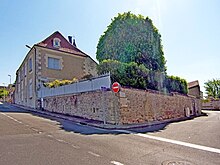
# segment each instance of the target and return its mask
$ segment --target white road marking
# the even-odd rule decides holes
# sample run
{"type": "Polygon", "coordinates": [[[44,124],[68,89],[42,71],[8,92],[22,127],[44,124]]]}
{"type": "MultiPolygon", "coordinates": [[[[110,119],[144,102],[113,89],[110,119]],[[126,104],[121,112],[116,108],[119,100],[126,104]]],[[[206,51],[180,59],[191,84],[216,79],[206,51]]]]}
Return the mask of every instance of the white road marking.
{"type": "Polygon", "coordinates": [[[17,120],[17,119],[14,118],[4,113],[0,113],[3,115],[16,122],[22,124],[22,122],[17,120]]]}
{"type": "Polygon", "coordinates": [[[34,128],[32,128],[32,130],[38,132],[38,130],[34,128]]]}
{"type": "Polygon", "coordinates": [[[117,165],[125,165],[121,163],[116,161],[111,161],[112,164],[117,165]]]}
{"type": "Polygon", "coordinates": [[[179,145],[192,148],[202,150],[211,152],[218,153],[220,154],[220,149],[209,147],[195,144],[184,142],[170,139],[159,137],[149,135],[145,134],[134,134],[134,135],[143,137],[151,139],[165,142],[179,145]]]}
{"type": "Polygon", "coordinates": [[[77,149],[81,148],[79,146],[71,145],[73,148],[77,149]]]}
{"type": "Polygon", "coordinates": [[[47,135],[47,136],[52,138],[54,136],[50,135],[47,135]]]}
{"type": "Polygon", "coordinates": [[[99,157],[100,157],[100,155],[92,152],[90,151],[88,151],[88,153],[94,156],[99,157]]]}
{"type": "Polygon", "coordinates": [[[55,139],[58,141],[63,143],[67,143],[67,142],[61,139],[55,139]]]}
{"type": "Polygon", "coordinates": [[[135,135],[136,136],[144,137],[147,138],[151,139],[165,142],[174,144],[183,146],[192,148],[201,150],[205,151],[212,152],[220,154],[220,149],[211,147],[204,146],[196,144],[189,143],[176,140],[169,139],[155,136],[144,134],[138,133],[138,134],[134,132],[125,130],[117,130],[118,132],[122,132],[135,135]]]}

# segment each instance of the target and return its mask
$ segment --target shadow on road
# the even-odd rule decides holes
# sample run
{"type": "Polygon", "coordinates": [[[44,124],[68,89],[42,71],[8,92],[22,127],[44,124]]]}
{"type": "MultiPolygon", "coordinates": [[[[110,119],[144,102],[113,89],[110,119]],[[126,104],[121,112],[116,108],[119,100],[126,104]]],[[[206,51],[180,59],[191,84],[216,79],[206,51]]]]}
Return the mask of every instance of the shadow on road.
{"type": "MultiPolygon", "coordinates": [[[[91,135],[98,134],[96,135],[109,134],[117,135],[121,134],[140,133],[155,132],[159,132],[165,130],[166,128],[170,123],[166,123],[154,125],[149,125],[149,126],[133,128],[125,129],[105,129],[91,126],[84,124],[77,123],[73,121],[68,120],[59,118],[57,117],[53,117],[49,115],[43,114],[36,112],[26,110],[22,108],[15,107],[11,105],[5,104],[0,104],[0,112],[5,113],[25,113],[30,114],[34,116],[40,117],[54,121],[58,122],[60,124],[56,124],[60,127],[59,128],[68,132],[72,132],[77,133],[84,135],[91,135]]],[[[204,113],[203,116],[208,116],[208,115],[204,113]]]]}

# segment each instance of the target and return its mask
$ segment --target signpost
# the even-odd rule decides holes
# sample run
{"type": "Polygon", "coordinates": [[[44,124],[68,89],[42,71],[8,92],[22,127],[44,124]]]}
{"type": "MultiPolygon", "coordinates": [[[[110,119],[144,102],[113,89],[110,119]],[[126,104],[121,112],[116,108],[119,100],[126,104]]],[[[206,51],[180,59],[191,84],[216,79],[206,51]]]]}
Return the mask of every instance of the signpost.
{"type": "Polygon", "coordinates": [[[112,85],[112,89],[114,93],[118,93],[120,90],[120,84],[118,82],[114,82],[112,85]]]}

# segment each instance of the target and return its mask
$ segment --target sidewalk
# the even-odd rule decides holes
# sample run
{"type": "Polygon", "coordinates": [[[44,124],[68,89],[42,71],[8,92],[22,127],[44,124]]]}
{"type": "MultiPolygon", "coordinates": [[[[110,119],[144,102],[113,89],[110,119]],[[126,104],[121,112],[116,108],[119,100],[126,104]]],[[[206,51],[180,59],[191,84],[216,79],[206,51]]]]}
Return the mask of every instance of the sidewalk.
{"type": "Polygon", "coordinates": [[[112,129],[110,130],[116,129],[120,129],[125,130],[138,128],[151,127],[156,125],[165,124],[170,124],[168,123],[183,121],[188,119],[192,119],[193,117],[188,118],[186,117],[177,119],[173,119],[162,121],[155,121],[147,123],[137,124],[127,124],[119,125],[109,124],[105,124],[101,121],[89,119],[87,119],[80,117],[74,116],[70,116],[62,114],[46,111],[39,110],[23,106],[15,104],[8,104],[8,105],[26,110],[43,115],[49,116],[71,121],[74,122],[84,125],[90,126],[103,129],[112,129]]]}

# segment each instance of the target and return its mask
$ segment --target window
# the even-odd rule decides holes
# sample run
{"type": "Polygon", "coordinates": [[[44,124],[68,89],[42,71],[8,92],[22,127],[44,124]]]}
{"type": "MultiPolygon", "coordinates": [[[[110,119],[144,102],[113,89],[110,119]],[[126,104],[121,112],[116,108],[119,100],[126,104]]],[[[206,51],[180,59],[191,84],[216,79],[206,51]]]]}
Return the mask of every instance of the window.
{"type": "Polygon", "coordinates": [[[20,83],[20,72],[18,72],[18,83],[20,83]]]}
{"type": "Polygon", "coordinates": [[[30,80],[29,83],[29,97],[32,98],[32,91],[33,85],[32,84],[32,80],[30,80]]]}
{"type": "Polygon", "coordinates": [[[32,58],[30,58],[29,61],[29,72],[33,71],[32,70],[32,58]]]}
{"type": "Polygon", "coordinates": [[[24,76],[28,75],[27,74],[27,63],[25,63],[24,68],[24,76]]]}
{"type": "Polygon", "coordinates": [[[48,68],[53,69],[57,69],[58,71],[61,67],[60,66],[60,59],[49,57],[48,58],[48,68]]]}
{"type": "Polygon", "coordinates": [[[58,38],[54,38],[53,41],[53,47],[57,47],[56,48],[60,47],[60,41],[62,41],[58,38]]]}

